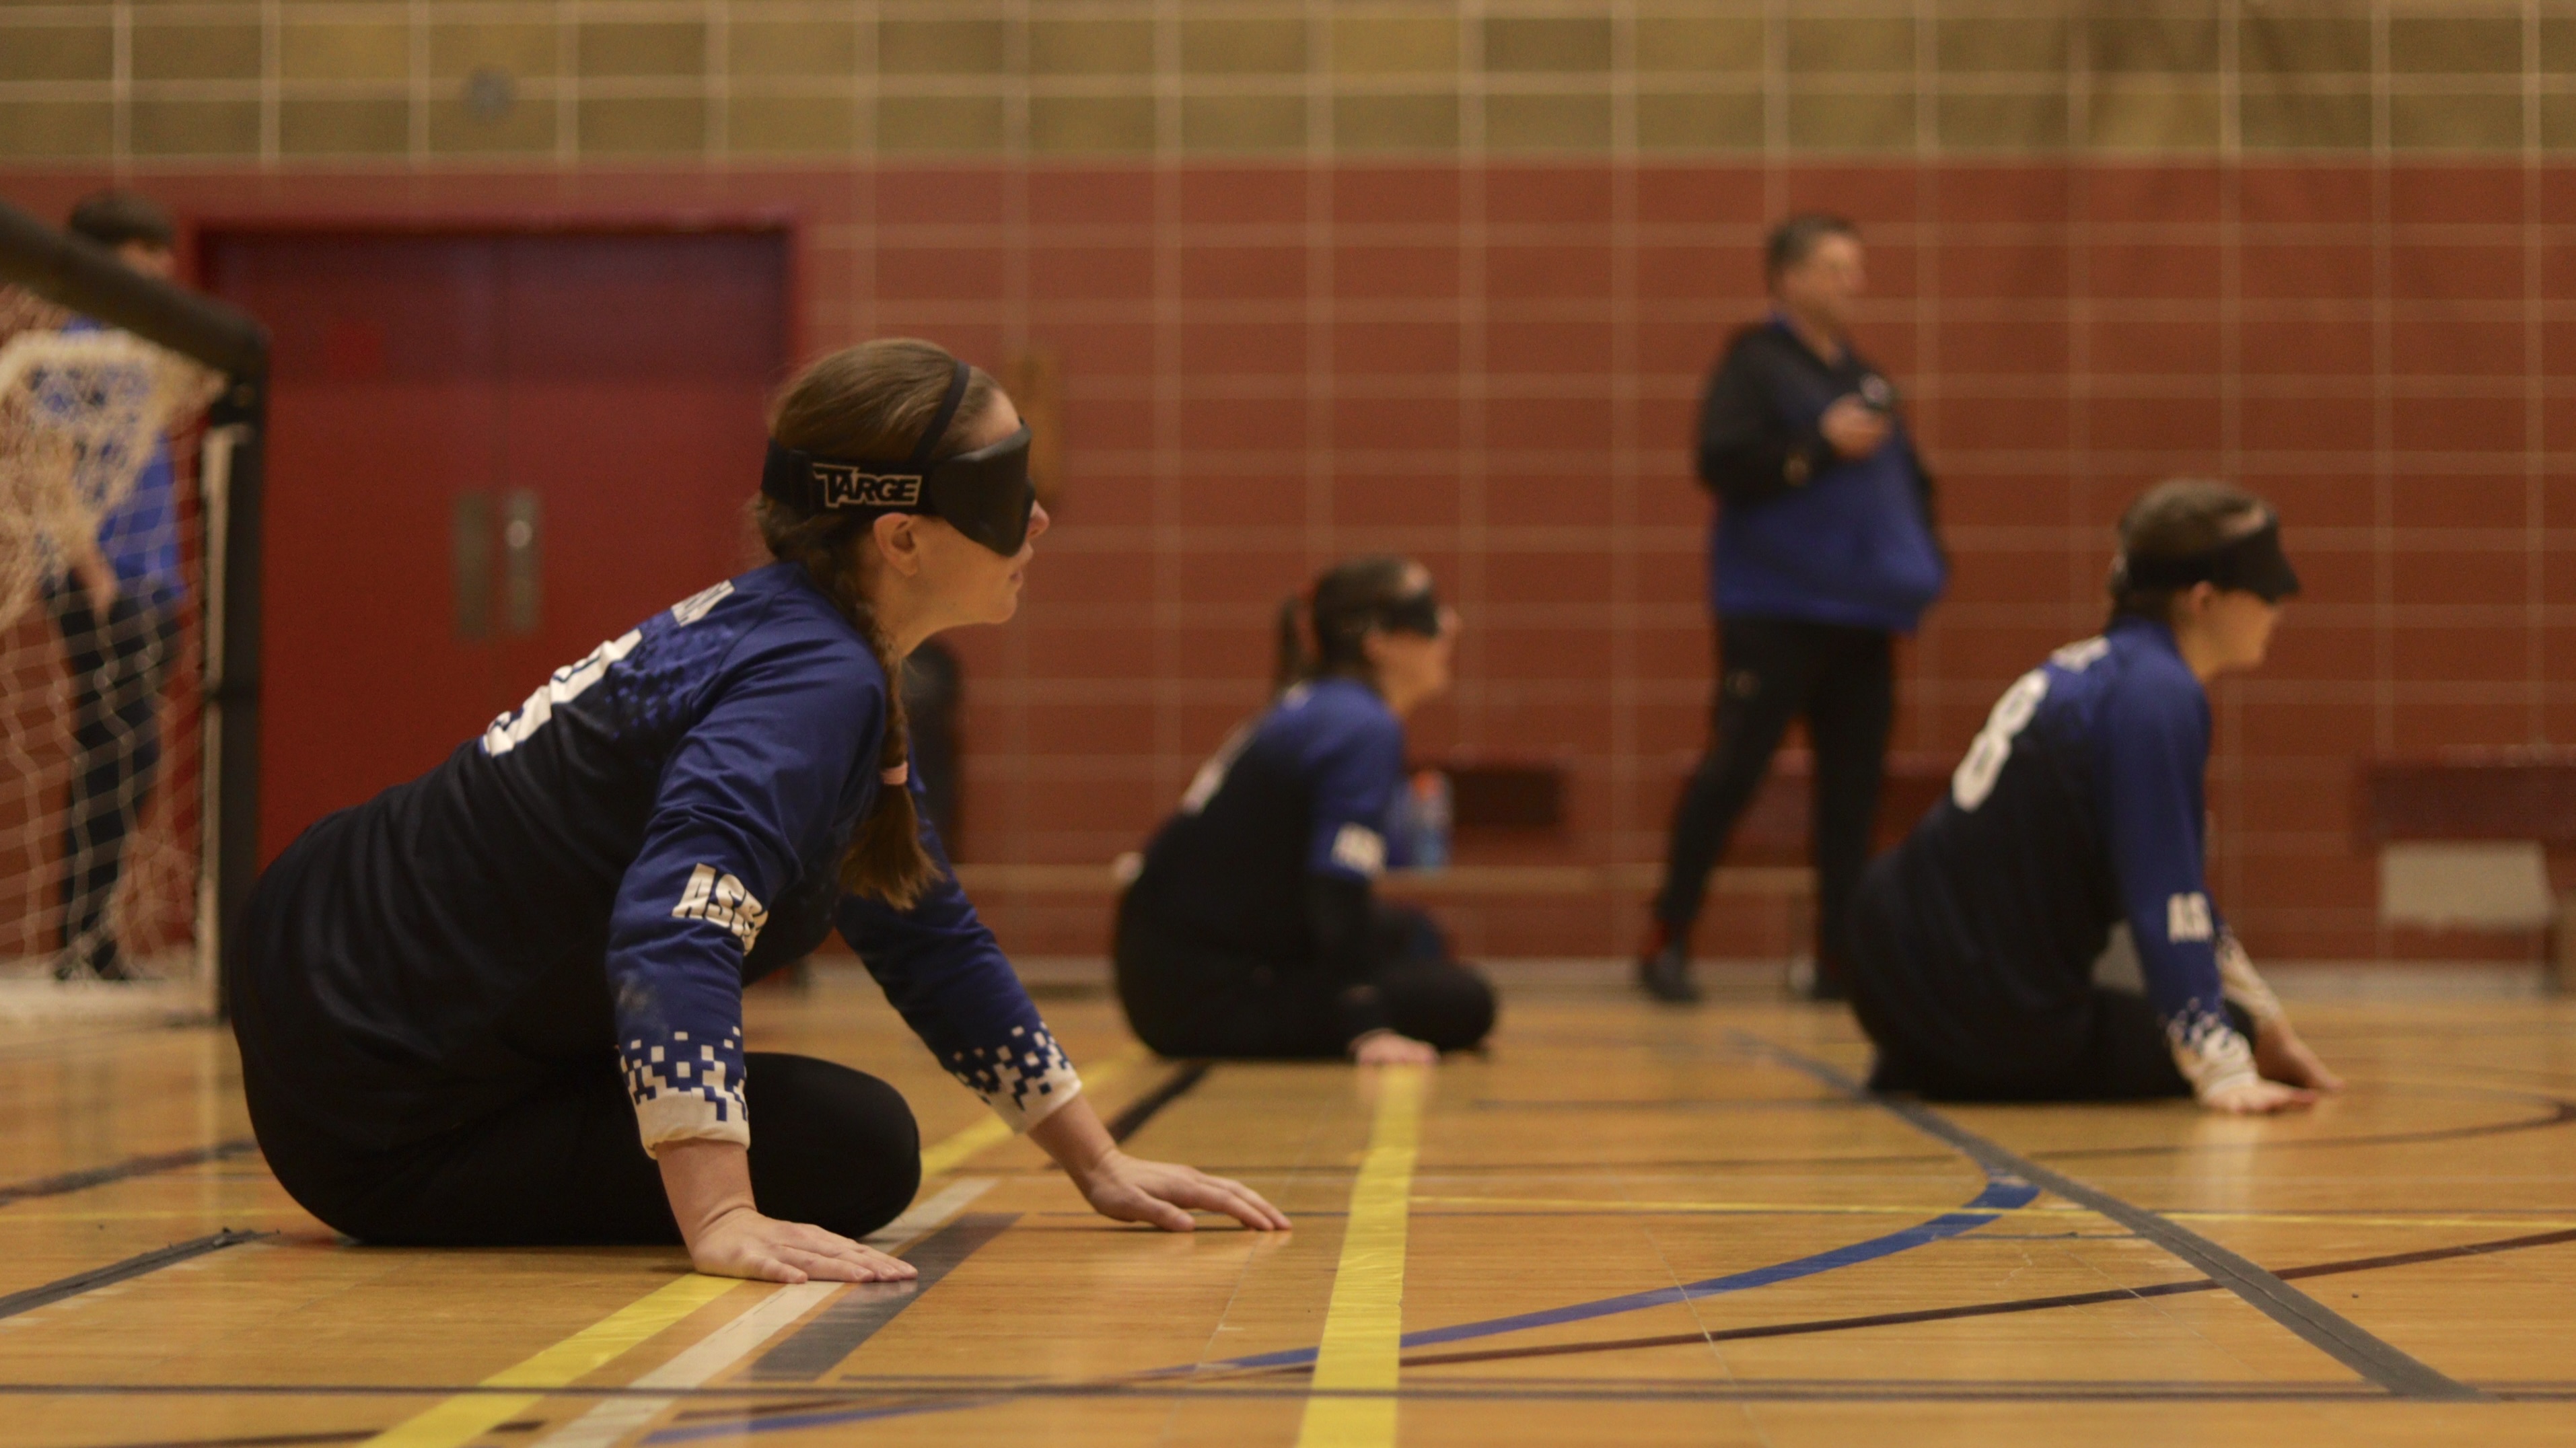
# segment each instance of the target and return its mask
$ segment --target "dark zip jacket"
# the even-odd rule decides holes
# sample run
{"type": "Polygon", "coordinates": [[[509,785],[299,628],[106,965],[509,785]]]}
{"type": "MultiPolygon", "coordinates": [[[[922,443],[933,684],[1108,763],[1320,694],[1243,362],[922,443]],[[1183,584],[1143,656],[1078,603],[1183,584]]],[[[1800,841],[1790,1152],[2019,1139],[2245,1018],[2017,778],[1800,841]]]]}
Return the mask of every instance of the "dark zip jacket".
{"type": "Polygon", "coordinates": [[[1737,333],[1711,379],[1702,409],[1697,462],[1699,477],[1722,501],[1711,544],[1712,606],[1723,616],[1779,618],[1910,632],[1946,582],[1946,564],[1934,533],[1930,482],[1901,415],[1881,448],[1862,459],[1842,459],[1819,434],[1820,417],[1835,400],[1865,390],[1876,374],[1849,349],[1836,364],[1822,361],[1777,318],[1737,333]]]}

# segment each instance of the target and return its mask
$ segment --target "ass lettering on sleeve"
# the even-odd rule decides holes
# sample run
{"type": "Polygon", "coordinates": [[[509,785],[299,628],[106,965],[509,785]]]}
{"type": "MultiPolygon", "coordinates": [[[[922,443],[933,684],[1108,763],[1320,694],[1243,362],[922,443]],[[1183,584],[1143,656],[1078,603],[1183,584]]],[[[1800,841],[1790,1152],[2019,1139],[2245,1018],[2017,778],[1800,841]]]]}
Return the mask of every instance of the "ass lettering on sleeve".
{"type": "Polygon", "coordinates": [[[768,918],[767,910],[732,873],[720,873],[714,866],[702,863],[694,868],[679,902],[672,911],[673,918],[705,920],[720,925],[736,936],[745,952],[751,949],[768,918]]]}
{"type": "Polygon", "coordinates": [[[2209,902],[2205,894],[2198,892],[2174,894],[2168,899],[2166,928],[2168,940],[2178,942],[2213,940],[2215,933],[2209,902]]]}

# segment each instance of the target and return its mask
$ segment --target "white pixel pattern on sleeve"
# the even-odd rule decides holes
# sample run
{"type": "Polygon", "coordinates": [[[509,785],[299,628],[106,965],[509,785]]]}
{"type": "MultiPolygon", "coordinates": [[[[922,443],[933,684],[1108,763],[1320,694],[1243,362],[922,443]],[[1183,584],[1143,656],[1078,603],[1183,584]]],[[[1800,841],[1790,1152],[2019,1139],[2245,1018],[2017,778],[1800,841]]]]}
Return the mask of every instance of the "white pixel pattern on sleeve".
{"type": "Polygon", "coordinates": [[[627,1088],[636,1109],[640,1136],[648,1155],[657,1155],[660,1146],[670,1141],[700,1139],[728,1141],[748,1147],[750,1138],[743,1087],[742,1040],[739,1028],[733,1028],[722,1042],[692,1042],[687,1031],[673,1031],[667,1041],[649,1044],[641,1038],[630,1038],[621,1054],[627,1088]]]}
{"type": "Polygon", "coordinates": [[[2182,1016],[2168,1023],[2167,1036],[2177,1068],[2191,1085],[2197,1099],[2206,1102],[2216,1093],[2259,1079],[2250,1042],[2227,1019],[2223,1012],[2193,1001],[2182,1016]]]}
{"type": "Polygon", "coordinates": [[[947,1066],[953,1076],[982,1099],[1016,1134],[1024,1133],[1080,1093],[1083,1084],[1067,1056],[1044,1028],[1014,1027],[1009,1044],[953,1052],[947,1066]]]}

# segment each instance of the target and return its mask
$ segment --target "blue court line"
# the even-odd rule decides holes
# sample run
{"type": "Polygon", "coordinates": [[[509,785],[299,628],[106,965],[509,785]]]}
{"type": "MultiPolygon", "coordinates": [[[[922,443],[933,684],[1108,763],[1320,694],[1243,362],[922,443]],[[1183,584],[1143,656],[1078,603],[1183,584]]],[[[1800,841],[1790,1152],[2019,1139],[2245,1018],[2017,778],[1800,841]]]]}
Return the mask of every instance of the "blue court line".
{"type": "MultiPolygon", "coordinates": [[[[1972,1231],[2036,1200],[2040,1190],[2017,1177],[1989,1169],[1985,1188],[1962,1207],[1910,1227],[1800,1258],[1677,1286],[1405,1334],[1402,1346],[1411,1349],[1584,1321],[1754,1289],[1884,1258],[1972,1231]]],[[[1009,1393],[988,1396],[730,1420],[662,1430],[643,1441],[656,1444],[862,1422],[984,1406],[1007,1400],[1009,1393]]],[[[1317,1349],[1311,1347],[1156,1370],[1136,1375],[1137,1380],[1154,1381],[1221,1371],[1308,1366],[1316,1359],[1317,1349]]]]}
{"type": "MultiPolygon", "coordinates": [[[[2038,1189],[2015,1177],[1992,1172],[1986,1188],[1961,1208],[1905,1229],[1805,1257],[1691,1283],[1510,1316],[1408,1333],[1401,1339],[1404,1348],[1425,1347],[1583,1321],[1754,1289],[1879,1259],[1965,1233],[2029,1203],[2039,1195],[2038,1189]]],[[[1307,1348],[1236,1358],[1165,1373],[1184,1373],[1306,1365],[1316,1358],[1316,1349],[1307,1348]]]]}

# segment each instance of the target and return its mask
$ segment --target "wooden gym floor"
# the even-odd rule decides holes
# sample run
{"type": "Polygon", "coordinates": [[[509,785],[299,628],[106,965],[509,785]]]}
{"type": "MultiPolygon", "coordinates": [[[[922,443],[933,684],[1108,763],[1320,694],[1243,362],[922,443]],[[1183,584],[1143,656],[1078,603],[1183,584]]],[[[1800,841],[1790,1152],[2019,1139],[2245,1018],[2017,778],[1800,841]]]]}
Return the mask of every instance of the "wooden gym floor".
{"type": "Polygon", "coordinates": [[[931,1177],[895,1237],[924,1270],[917,1287],[785,1288],[694,1278],[678,1250],[425,1251],[344,1246],[281,1194],[248,1141],[228,1035],[207,1028],[0,1025],[0,1442],[12,1445],[647,1444],[1737,1444],[2569,1442],[2576,1416],[2576,1005],[2535,1001],[2333,1000],[2300,1009],[2309,1036],[2355,1085],[2315,1114],[2268,1122],[2211,1119],[2186,1106],[1923,1109],[1854,1095],[1867,1053],[1842,1013],[1750,996],[1669,1012],[1611,990],[1519,991],[1489,1057],[1377,1077],[1334,1066],[1179,1065],[1140,1056],[1097,994],[1043,1002],[1133,1148],[1245,1177],[1298,1219],[1293,1234],[1164,1236],[1095,1219],[1031,1147],[990,1129],[855,973],[827,970],[810,993],[755,993],[752,1040],[856,1063],[896,1080],[921,1114],[931,1177]]]}

